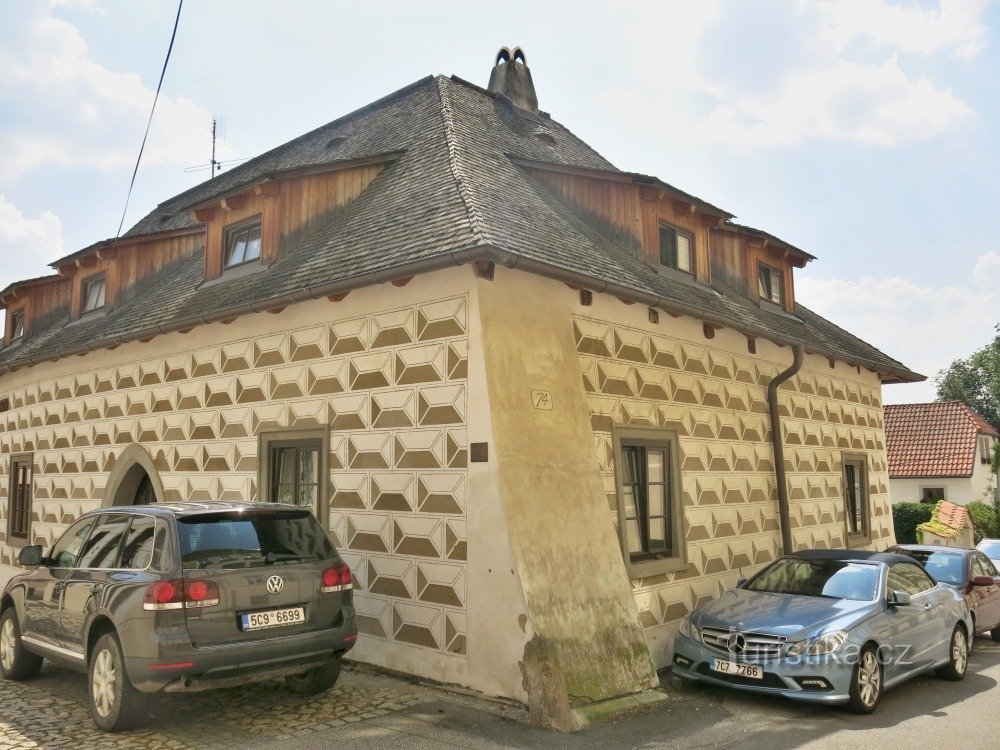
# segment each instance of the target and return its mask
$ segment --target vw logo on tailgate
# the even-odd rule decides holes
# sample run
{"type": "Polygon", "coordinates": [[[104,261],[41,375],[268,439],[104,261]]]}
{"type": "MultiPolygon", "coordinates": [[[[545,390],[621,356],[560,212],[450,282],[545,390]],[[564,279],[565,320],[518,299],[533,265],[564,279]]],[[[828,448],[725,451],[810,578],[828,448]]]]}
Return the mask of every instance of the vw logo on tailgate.
{"type": "Polygon", "coordinates": [[[268,591],[272,594],[277,594],[282,591],[284,583],[283,579],[277,575],[273,575],[267,579],[266,586],[268,591]]]}
{"type": "Polygon", "coordinates": [[[727,642],[728,650],[735,655],[741,654],[745,649],[747,644],[745,636],[738,632],[737,632],[730,635],[727,642]]]}

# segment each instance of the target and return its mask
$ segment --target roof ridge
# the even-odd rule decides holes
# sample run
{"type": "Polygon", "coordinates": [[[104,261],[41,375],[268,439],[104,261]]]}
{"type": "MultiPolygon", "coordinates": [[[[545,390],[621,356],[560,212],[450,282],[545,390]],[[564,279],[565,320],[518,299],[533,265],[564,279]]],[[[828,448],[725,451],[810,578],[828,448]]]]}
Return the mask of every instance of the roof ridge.
{"type": "Polygon", "coordinates": [[[474,240],[478,243],[483,243],[486,237],[485,222],[478,208],[475,204],[460,158],[458,140],[455,133],[455,124],[450,102],[446,88],[448,78],[439,75],[436,80],[441,106],[441,112],[448,152],[448,158],[449,166],[456,183],[460,197],[468,215],[470,226],[474,240]]]}

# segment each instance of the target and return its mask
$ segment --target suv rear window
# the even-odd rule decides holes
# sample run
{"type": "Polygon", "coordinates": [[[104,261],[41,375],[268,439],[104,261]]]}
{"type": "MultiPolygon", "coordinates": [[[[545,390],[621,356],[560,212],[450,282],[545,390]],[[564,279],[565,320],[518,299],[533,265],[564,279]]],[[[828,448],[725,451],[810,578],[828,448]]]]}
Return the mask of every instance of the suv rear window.
{"type": "Polygon", "coordinates": [[[179,518],[177,526],[184,569],[227,569],[337,559],[337,554],[322,527],[311,513],[305,510],[260,513],[233,512],[192,516],[179,518]]]}

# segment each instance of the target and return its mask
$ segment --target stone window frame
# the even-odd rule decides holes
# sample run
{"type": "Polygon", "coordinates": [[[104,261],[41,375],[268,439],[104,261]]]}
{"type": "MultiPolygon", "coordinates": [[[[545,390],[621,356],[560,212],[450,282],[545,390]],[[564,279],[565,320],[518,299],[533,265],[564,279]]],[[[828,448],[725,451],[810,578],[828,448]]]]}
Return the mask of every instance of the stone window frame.
{"type": "Polygon", "coordinates": [[[868,457],[866,453],[843,452],[841,456],[841,478],[842,488],[841,499],[843,504],[844,518],[845,545],[848,549],[866,546],[872,543],[872,510],[870,493],[869,475],[870,471],[868,457]],[[861,471],[861,477],[860,486],[862,494],[861,498],[865,528],[863,532],[851,532],[849,523],[847,485],[847,465],[857,466],[861,471]]]}
{"type": "Polygon", "coordinates": [[[33,454],[29,453],[11,454],[9,462],[7,517],[6,529],[7,533],[7,544],[15,549],[32,544],[32,515],[34,476],[33,454]],[[27,464],[30,468],[29,495],[27,507],[28,520],[26,532],[22,535],[13,533],[16,471],[15,467],[20,464],[27,464]]]}
{"type": "Polygon", "coordinates": [[[329,519],[329,504],[331,492],[330,467],[330,427],[309,427],[305,428],[263,432],[258,435],[258,477],[257,492],[258,500],[266,502],[274,500],[269,496],[272,479],[270,462],[272,449],[286,445],[303,444],[319,442],[319,477],[317,503],[317,516],[324,529],[328,529],[329,519]]]}
{"type": "Polygon", "coordinates": [[[656,427],[612,424],[612,436],[618,518],[618,532],[619,542],[627,572],[632,579],[639,579],[666,573],[684,571],[688,566],[686,539],[686,528],[681,480],[679,434],[673,430],[656,427]],[[672,554],[659,558],[634,560],[628,549],[625,524],[624,491],[621,458],[623,445],[643,444],[665,449],[670,475],[668,484],[670,491],[668,505],[671,514],[672,554]]]}

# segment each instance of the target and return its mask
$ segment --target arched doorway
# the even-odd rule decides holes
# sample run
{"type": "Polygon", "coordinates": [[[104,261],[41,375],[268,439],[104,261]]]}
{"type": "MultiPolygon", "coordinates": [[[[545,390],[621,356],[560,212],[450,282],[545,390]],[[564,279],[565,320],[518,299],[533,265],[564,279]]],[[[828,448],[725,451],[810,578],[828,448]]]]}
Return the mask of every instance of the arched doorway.
{"type": "Polygon", "coordinates": [[[132,444],[125,449],[118,458],[110,474],[102,503],[104,507],[115,506],[149,504],[163,501],[163,486],[153,461],[148,452],[140,444],[132,444]]]}

